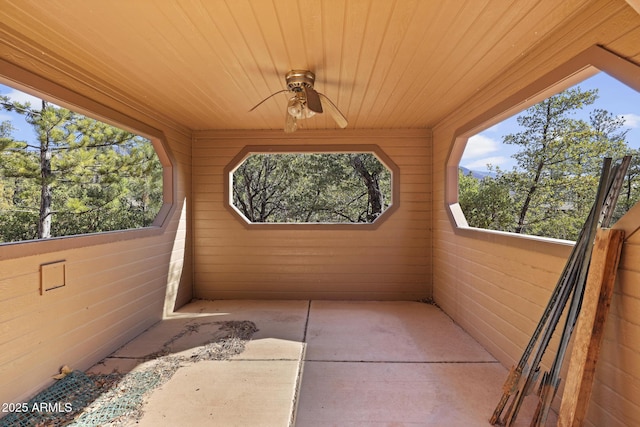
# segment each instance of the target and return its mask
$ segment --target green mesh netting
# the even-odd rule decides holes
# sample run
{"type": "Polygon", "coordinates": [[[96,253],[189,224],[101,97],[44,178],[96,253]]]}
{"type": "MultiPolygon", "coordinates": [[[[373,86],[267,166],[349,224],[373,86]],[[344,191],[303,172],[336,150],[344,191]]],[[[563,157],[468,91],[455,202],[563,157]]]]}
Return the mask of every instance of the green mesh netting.
{"type": "Polygon", "coordinates": [[[0,420],[0,427],[52,427],[65,426],[84,427],[117,426],[142,417],[144,400],[147,394],[168,380],[180,367],[206,360],[226,360],[244,351],[245,345],[258,330],[255,324],[249,321],[221,321],[207,323],[187,324],[184,329],[169,340],[159,350],[144,357],[148,362],[129,373],[88,374],[78,371],[72,372],[31,399],[25,406],[21,405],[22,412],[12,412],[0,420]],[[218,332],[201,346],[195,347],[189,355],[173,355],[171,351],[172,345],[183,336],[198,332],[201,325],[219,325],[218,332]]]}
{"type": "Polygon", "coordinates": [[[20,412],[11,412],[0,420],[0,427],[61,426],[65,425],[99,396],[107,390],[109,386],[121,378],[123,374],[89,375],[79,371],[74,371],[35,396],[24,405],[20,405],[20,412]]]}
{"type": "Polygon", "coordinates": [[[69,425],[81,427],[89,427],[102,426],[115,421],[124,416],[138,417],[140,414],[144,395],[159,385],[164,374],[151,370],[144,370],[146,371],[134,372],[126,375],[117,385],[101,396],[87,408],[69,425]]]}

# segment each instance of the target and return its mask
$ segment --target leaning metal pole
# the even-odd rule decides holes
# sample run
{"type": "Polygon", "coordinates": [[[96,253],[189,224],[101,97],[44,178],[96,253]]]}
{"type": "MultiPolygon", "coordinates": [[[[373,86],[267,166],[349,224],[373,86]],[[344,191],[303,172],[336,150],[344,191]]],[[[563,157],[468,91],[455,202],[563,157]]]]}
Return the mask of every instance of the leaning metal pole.
{"type": "MultiPolygon", "coordinates": [[[[611,199],[616,199],[618,194],[612,195],[615,189],[619,193],[621,183],[616,185],[610,180],[611,164],[611,159],[605,159],[598,189],[597,198],[583,227],[566,265],[535,330],[518,364],[512,368],[503,387],[503,394],[490,420],[491,424],[510,425],[515,421],[523,400],[536,382],[539,371],[539,364],[558,323],[570,296],[575,286],[588,266],[588,258],[594,235],[594,230],[606,214],[610,218],[615,201],[611,204],[611,199]],[[512,395],[513,399],[505,417],[501,419],[502,412],[512,395]],[[536,343],[538,343],[532,362],[528,363],[536,343]]],[[[615,177],[620,177],[618,169],[616,171],[615,177]]]]}
{"type": "MultiPolygon", "coordinates": [[[[518,390],[520,389],[524,390],[524,385],[520,386],[523,380],[523,376],[527,377],[530,372],[530,368],[527,363],[536,344],[547,325],[547,322],[557,309],[559,299],[564,299],[572,271],[574,271],[577,264],[584,250],[584,240],[585,229],[583,228],[577,241],[573,248],[569,259],[553,292],[537,326],[517,365],[512,368],[507,378],[503,387],[503,394],[490,420],[491,424],[497,424],[504,425],[504,421],[500,417],[511,396],[515,394],[517,400],[518,390]]],[[[593,208],[588,218],[591,220],[594,216],[593,208]]]]}
{"type": "MultiPolygon", "coordinates": [[[[563,330],[557,353],[550,370],[543,375],[539,390],[540,399],[533,419],[532,426],[539,427],[545,424],[552,401],[556,395],[560,384],[560,371],[563,363],[567,348],[579,315],[587,279],[588,267],[590,263],[591,250],[589,251],[587,261],[582,270],[574,292],[563,330]]],[[[594,226],[608,228],[610,224],[617,201],[630,161],[631,157],[627,155],[619,165],[614,166],[606,198],[601,201],[602,210],[599,220],[594,226]]]]}
{"type": "Polygon", "coordinates": [[[580,246],[579,255],[575,261],[571,263],[572,267],[566,279],[562,284],[561,292],[556,305],[553,307],[550,319],[534,354],[528,373],[525,377],[518,390],[518,394],[514,398],[514,403],[505,416],[505,425],[508,427],[514,423],[525,398],[529,393],[537,380],[539,373],[539,366],[564,310],[578,280],[579,273],[584,267],[584,258],[590,247],[589,242],[592,236],[590,225],[596,221],[597,216],[592,215],[591,220],[587,223],[589,226],[580,246]]]}
{"type": "MultiPolygon", "coordinates": [[[[593,210],[599,214],[593,218],[584,226],[588,228],[587,233],[586,248],[582,258],[580,267],[577,271],[577,276],[572,283],[572,289],[573,295],[570,312],[575,309],[574,304],[576,300],[576,296],[583,289],[587,274],[592,250],[599,219],[601,216],[601,212],[606,196],[605,192],[609,190],[610,159],[606,159],[609,160],[603,167],[600,183],[593,210]]],[[[540,395],[545,399],[552,398],[550,391],[549,380],[550,380],[549,373],[545,372],[541,381],[541,386],[540,395]]],[[[514,414],[508,425],[515,420],[516,413],[514,414]]],[[[540,411],[536,411],[535,417],[539,419],[540,411]]],[[[554,325],[555,327],[561,318],[558,317],[554,325]]],[[[559,351],[563,351],[563,343],[561,343],[559,351]]],[[[540,358],[537,360],[538,364],[542,357],[540,354],[540,358]]],[[[568,300],[563,301],[565,305],[568,300]]]]}

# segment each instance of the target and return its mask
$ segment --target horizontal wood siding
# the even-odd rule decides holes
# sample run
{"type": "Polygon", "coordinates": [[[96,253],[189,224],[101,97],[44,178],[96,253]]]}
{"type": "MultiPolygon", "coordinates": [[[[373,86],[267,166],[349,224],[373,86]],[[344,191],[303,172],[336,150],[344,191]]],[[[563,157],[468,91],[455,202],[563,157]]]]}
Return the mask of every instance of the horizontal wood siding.
{"type": "Polygon", "coordinates": [[[191,299],[190,234],[187,218],[190,214],[189,199],[191,180],[191,133],[172,123],[159,121],[117,103],[89,85],[83,85],[82,76],[61,75],[21,51],[12,52],[10,47],[2,45],[5,53],[11,52],[14,62],[25,70],[25,78],[30,80],[36,73],[57,77],[60,87],[51,83],[40,89],[49,93],[69,91],[70,102],[87,99],[97,107],[95,113],[131,127],[128,117],[162,132],[173,167],[173,199],[175,206],[161,229],[153,232],[119,232],[102,234],[97,241],[91,237],[52,239],[47,242],[0,245],[0,402],[24,402],[54,381],[50,378],[59,372],[63,365],[82,370],[87,369],[161,319],[165,311],[170,311],[191,299]],[[40,294],[40,265],[61,260],[65,262],[66,286],[40,294]],[[117,117],[110,117],[110,112],[117,112],[117,117]]]}
{"type": "MultiPolygon", "coordinates": [[[[592,45],[598,44],[640,64],[640,16],[622,1],[595,1],[567,25],[558,29],[539,45],[525,55],[490,85],[481,90],[454,114],[448,117],[434,128],[433,199],[434,246],[433,251],[433,289],[435,301],[457,322],[477,339],[508,368],[517,362],[536,325],[569,255],[570,247],[560,243],[544,242],[479,232],[455,230],[445,207],[445,166],[456,131],[498,103],[592,45]]],[[[634,233],[625,243],[615,292],[601,355],[598,363],[593,395],[590,404],[586,426],[622,426],[640,425],[640,281],[640,233],[634,233]]],[[[640,228],[640,213],[636,212],[625,221],[625,228],[632,230],[640,228]]],[[[542,364],[549,367],[550,358],[547,354],[542,364]]],[[[554,339],[548,353],[553,353],[556,344],[554,339]]]]}
{"type": "Polygon", "coordinates": [[[207,132],[196,133],[193,150],[194,268],[195,296],[207,299],[242,298],[417,299],[430,296],[430,187],[430,137],[427,131],[387,132],[299,132],[288,138],[281,130],[277,132],[225,133],[207,132]],[[378,145],[400,168],[400,206],[376,230],[320,230],[316,229],[288,230],[247,229],[224,205],[223,169],[245,146],[304,145],[311,144],[378,145]]]}

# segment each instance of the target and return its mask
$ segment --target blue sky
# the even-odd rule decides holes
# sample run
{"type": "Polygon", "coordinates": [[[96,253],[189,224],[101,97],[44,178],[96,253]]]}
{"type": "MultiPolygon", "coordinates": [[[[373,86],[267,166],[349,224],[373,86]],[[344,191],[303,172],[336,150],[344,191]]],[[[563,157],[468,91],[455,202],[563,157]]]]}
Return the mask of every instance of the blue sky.
{"type": "MultiPolygon", "coordinates": [[[[629,129],[627,136],[627,143],[633,148],[640,148],[640,92],[627,86],[603,72],[601,72],[577,85],[584,90],[599,88],[599,97],[594,104],[585,109],[585,117],[588,117],[588,112],[595,108],[602,108],[617,116],[623,116],[625,120],[625,128],[629,129]]],[[[502,144],[502,136],[517,132],[521,130],[516,121],[516,115],[470,138],[460,163],[460,165],[472,170],[487,171],[487,163],[505,170],[510,170],[517,164],[510,156],[517,151],[518,147],[502,144]]]]}
{"type": "MultiPolygon", "coordinates": [[[[12,134],[16,140],[33,141],[35,136],[34,132],[31,126],[24,121],[24,116],[0,109],[0,122],[10,120],[15,129],[12,134]]],[[[41,104],[41,99],[0,84],[0,95],[8,96],[13,100],[21,102],[30,102],[32,107],[38,108],[41,104]]]]}
{"type": "MultiPolygon", "coordinates": [[[[614,114],[625,117],[625,127],[629,129],[627,136],[627,141],[632,148],[640,148],[640,93],[602,72],[578,84],[584,90],[599,88],[599,97],[595,104],[589,107],[589,111],[594,108],[602,108],[614,114]]],[[[516,152],[517,147],[501,144],[502,136],[520,131],[516,121],[516,115],[470,138],[460,163],[460,165],[473,170],[487,171],[487,163],[505,170],[510,170],[515,165],[515,161],[510,156],[516,152]]],[[[35,136],[31,128],[20,115],[0,110],[0,121],[10,120],[15,128],[13,135],[15,139],[28,141],[32,141],[35,136]]],[[[40,105],[40,99],[0,84],[0,95],[5,95],[21,102],[30,102],[32,106],[36,107],[40,105]]]]}

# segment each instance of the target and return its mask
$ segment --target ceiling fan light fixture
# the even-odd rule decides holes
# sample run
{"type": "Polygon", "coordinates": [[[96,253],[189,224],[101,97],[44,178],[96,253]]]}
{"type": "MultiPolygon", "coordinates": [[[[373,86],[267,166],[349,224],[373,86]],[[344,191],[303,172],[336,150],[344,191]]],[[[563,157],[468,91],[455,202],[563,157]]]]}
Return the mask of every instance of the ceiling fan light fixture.
{"type": "Polygon", "coordinates": [[[304,100],[297,96],[293,96],[289,101],[287,107],[287,113],[299,120],[309,118],[315,115],[315,112],[307,108],[306,104],[304,100]]]}
{"type": "Polygon", "coordinates": [[[287,106],[287,110],[288,114],[289,114],[297,119],[302,117],[302,113],[303,105],[298,101],[296,97],[292,97],[288,102],[287,106]]]}
{"type": "Polygon", "coordinates": [[[294,132],[297,127],[297,120],[309,118],[317,114],[328,112],[340,128],[345,128],[348,123],[346,118],[339,110],[333,102],[323,94],[314,90],[315,74],[308,70],[291,70],[285,76],[287,88],[273,93],[254,106],[250,111],[254,110],[259,106],[272,97],[280,93],[288,92],[292,95],[288,101],[286,110],[285,129],[285,133],[294,132]]]}

